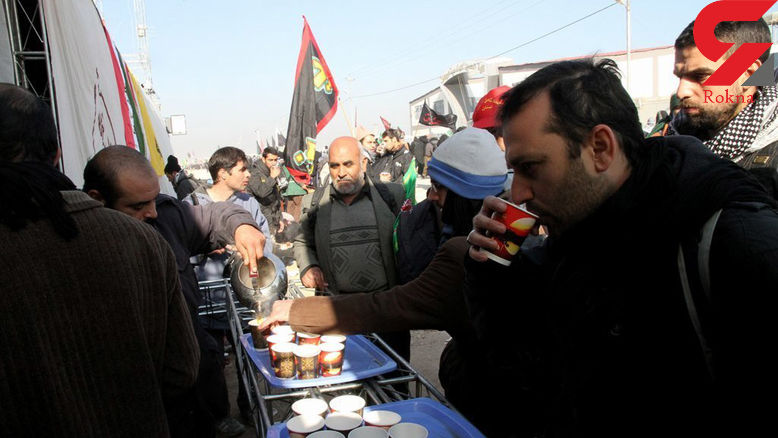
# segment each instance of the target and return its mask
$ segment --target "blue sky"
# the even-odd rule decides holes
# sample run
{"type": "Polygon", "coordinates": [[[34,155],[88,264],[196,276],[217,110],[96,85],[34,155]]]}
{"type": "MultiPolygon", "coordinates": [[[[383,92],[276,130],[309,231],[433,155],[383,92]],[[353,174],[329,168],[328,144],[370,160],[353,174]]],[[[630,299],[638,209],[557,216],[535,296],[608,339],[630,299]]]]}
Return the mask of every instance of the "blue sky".
{"type": "MultiPolygon", "coordinates": [[[[613,6],[577,24],[505,55],[520,63],[623,50],[626,46],[626,9],[612,0],[579,0],[417,1],[397,0],[391,2],[351,1],[275,0],[271,1],[145,0],[154,86],[161,100],[163,115],[186,114],[188,134],[172,138],[175,151],[180,157],[190,153],[205,159],[218,147],[229,145],[241,147],[251,154],[255,152],[256,131],[267,137],[278,127],[285,135],[293,89],[294,74],[305,14],[342,95],[341,110],[319,136],[321,145],[349,132],[341,111],[345,108],[352,123],[356,107],[360,123],[370,130],[379,131],[379,115],[409,131],[408,102],[437,86],[433,81],[392,93],[369,97],[359,97],[405,86],[442,75],[451,65],[468,60],[487,58],[517,46],[607,6],[613,6]]],[[[672,45],[677,35],[709,1],[697,0],[632,0],[632,49],[672,45]]],[[[136,53],[133,0],[103,0],[103,14],[112,37],[122,53],[136,53]]]]}

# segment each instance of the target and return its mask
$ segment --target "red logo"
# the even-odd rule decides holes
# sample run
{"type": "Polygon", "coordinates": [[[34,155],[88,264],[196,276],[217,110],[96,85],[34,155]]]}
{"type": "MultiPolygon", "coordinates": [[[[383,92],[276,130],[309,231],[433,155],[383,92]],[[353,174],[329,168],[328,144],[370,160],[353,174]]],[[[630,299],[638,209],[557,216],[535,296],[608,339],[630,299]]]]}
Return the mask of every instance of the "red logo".
{"type": "MultiPolygon", "coordinates": [[[[696,19],[694,27],[694,37],[695,43],[702,55],[713,61],[719,60],[735,43],[720,42],[715,36],[714,31],[717,24],[723,21],[758,21],[778,0],[768,1],[746,1],[722,0],[714,2],[703,8],[696,19]]],[[[730,86],[752,65],[755,60],[771,47],[771,43],[744,43],[705,81],[704,86],[730,86]]]]}

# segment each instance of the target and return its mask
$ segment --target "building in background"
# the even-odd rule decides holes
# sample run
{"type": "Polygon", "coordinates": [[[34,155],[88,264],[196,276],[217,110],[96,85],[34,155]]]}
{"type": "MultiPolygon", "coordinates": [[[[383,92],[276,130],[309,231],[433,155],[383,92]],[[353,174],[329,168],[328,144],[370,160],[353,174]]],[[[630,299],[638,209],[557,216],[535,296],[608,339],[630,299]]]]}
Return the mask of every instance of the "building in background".
{"type": "MultiPolygon", "coordinates": [[[[463,63],[453,66],[441,78],[441,85],[413,100],[409,104],[412,136],[427,135],[437,136],[449,132],[447,127],[430,127],[419,124],[419,114],[425,101],[434,110],[440,114],[454,113],[458,119],[457,126],[472,126],[472,113],[476,103],[490,89],[503,85],[514,86],[538,70],[550,64],[564,60],[583,59],[592,55],[520,64],[513,64],[506,58],[463,63]]],[[[654,117],[658,111],[668,109],[671,95],[676,91],[678,80],[673,74],[674,60],[674,46],[664,46],[653,48],[631,50],[631,84],[627,88],[626,79],[626,51],[595,54],[595,61],[605,58],[610,58],[616,62],[622,72],[622,82],[632,96],[638,110],[643,127],[650,130],[655,121],[654,117]]]]}

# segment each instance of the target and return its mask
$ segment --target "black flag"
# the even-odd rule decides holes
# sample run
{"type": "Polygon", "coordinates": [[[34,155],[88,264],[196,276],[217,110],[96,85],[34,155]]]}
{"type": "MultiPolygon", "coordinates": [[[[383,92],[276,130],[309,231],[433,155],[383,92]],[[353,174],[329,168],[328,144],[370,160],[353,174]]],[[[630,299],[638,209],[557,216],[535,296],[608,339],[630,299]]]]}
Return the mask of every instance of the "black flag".
{"type": "Polygon", "coordinates": [[[305,17],[304,25],[301,48],[298,57],[295,86],[289,121],[284,158],[287,166],[299,172],[304,172],[310,175],[314,168],[314,156],[316,148],[316,136],[332,118],[336,112],[338,91],[328,67],[315,40],[305,17]]]}
{"type": "Polygon", "coordinates": [[[443,115],[439,115],[433,110],[429,108],[425,102],[421,111],[419,122],[420,124],[430,126],[445,126],[453,130],[456,125],[457,116],[453,114],[443,115]]]}

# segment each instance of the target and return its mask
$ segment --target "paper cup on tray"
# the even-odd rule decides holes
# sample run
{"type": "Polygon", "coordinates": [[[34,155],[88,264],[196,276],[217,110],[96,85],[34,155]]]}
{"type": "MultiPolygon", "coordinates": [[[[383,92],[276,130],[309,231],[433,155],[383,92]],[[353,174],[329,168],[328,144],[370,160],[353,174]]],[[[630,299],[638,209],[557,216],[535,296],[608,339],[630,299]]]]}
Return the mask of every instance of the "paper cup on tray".
{"type": "Polygon", "coordinates": [[[331,430],[324,430],[315,432],[306,438],[346,438],[346,436],[341,433],[337,431],[331,430]]]}
{"type": "Polygon", "coordinates": [[[495,235],[491,237],[498,245],[497,251],[492,252],[483,248],[479,249],[490,259],[505,266],[509,266],[514,256],[518,253],[522,243],[531,230],[537,220],[537,216],[521,207],[506,201],[502,200],[506,205],[506,211],[503,213],[494,213],[492,217],[506,226],[506,232],[502,235],[495,235]]]}
{"type": "Polygon", "coordinates": [[[266,334],[259,330],[259,326],[263,319],[264,318],[258,318],[256,319],[250,320],[248,324],[250,329],[253,345],[255,349],[260,349],[267,348],[267,343],[265,339],[266,334]]]}
{"type": "Polygon", "coordinates": [[[427,438],[429,434],[428,430],[423,426],[413,423],[399,423],[389,429],[389,438],[427,438]]]}
{"type": "Polygon", "coordinates": [[[295,377],[296,371],[294,349],[297,344],[287,343],[279,343],[273,345],[272,350],[273,354],[272,359],[272,364],[275,375],[279,378],[284,379],[290,379],[295,377]]]}
{"type": "Polygon", "coordinates": [[[316,415],[323,418],[327,412],[328,408],[328,404],[325,400],[310,398],[304,398],[293,403],[291,407],[296,415],[316,415]]]}
{"type": "Polygon", "coordinates": [[[327,416],[325,420],[325,425],[328,430],[334,430],[342,433],[346,435],[350,432],[358,427],[362,425],[362,417],[356,413],[350,412],[336,412],[327,416]]]}
{"type": "Polygon", "coordinates": [[[344,335],[322,335],[320,341],[320,343],[341,343],[345,345],[347,337],[344,335]]]}
{"type": "Polygon", "coordinates": [[[342,371],[344,356],[344,344],[338,343],[324,343],[319,345],[320,350],[319,361],[320,373],[321,377],[331,377],[340,375],[342,371]]]}
{"type": "Polygon", "coordinates": [[[333,413],[355,413],[361,416],[366,403],[364,398],[354,395],[342,395],[344,396],[339,396],[332,399],[329,404],[330,408],[333,413]]]}
{"type": "Polygon", "coordinates": [[[325,420],[319,416],[313,415],[304,415],[302,416],[296,416],[287,421],[286,425],[290,438],[305,438],[309,436],[313,433],[322,429],[325,424],[325,420]]]}
{"type": "Polygon", "coordinates": [[[401,415],[391,411],[385,410],[372,410],[374,411],[365,412],[363,417],[366,425],[371,426],[379,427],[387,430],[396,424],[400,423],[402,419],[401,415]]]}
{"type": "Polygon", "coordinates": [[[307,344],[317,345],[320,343],[321,335],[317,334],[302,332],[297,333],[298,344],[302,345],[307,344]]]}
{"type": "Polygon", "coordinates": [[[318,377],[319,366],[318,361],[320,349],[317,345],[305,344],[301,345],[296,345],[293,350],[296,362],[297,376],[299,380],[312,379],[318,377]]]}
{"type": "Polygon", "coordinates": [[[353,430],[349,433],[348,438],[388,438],[388,433],[385,429],[369,426],[363,426],[357,428],[353,430]]]}

